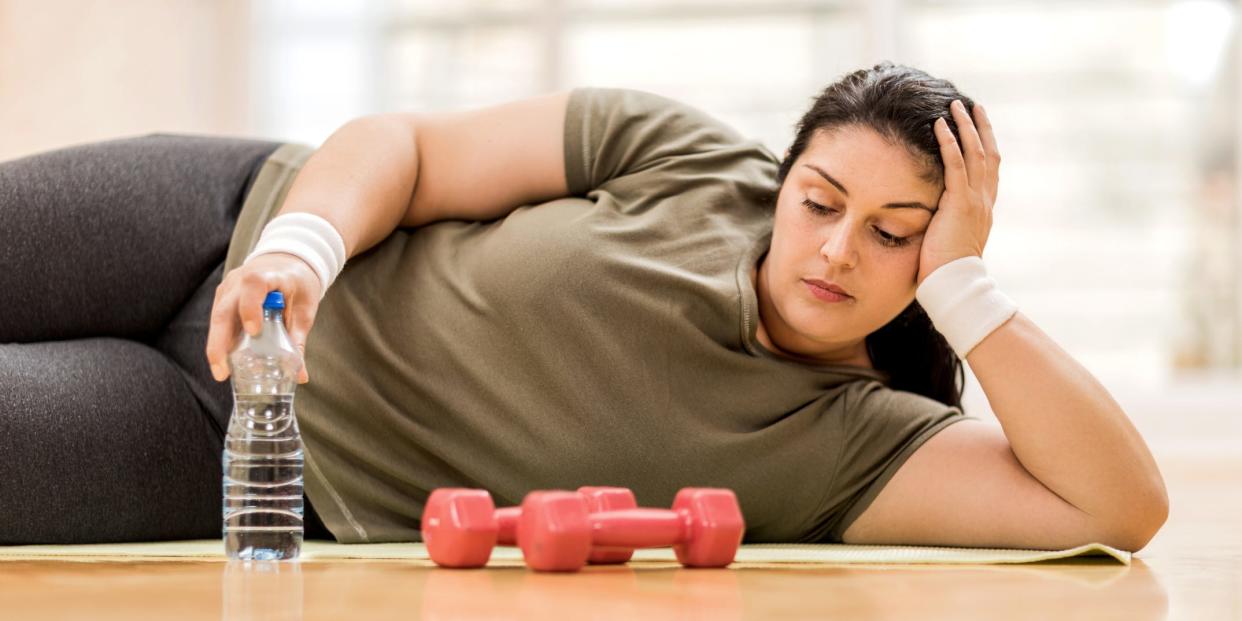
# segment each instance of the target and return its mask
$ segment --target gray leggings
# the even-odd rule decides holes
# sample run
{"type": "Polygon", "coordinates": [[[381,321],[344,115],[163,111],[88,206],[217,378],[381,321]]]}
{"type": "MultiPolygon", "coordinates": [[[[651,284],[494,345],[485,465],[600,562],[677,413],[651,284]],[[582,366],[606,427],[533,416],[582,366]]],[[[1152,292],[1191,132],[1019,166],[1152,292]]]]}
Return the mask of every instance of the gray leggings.
{"type": "MultiPolygon", "coordinates": [[[[211,309],[232,231],[244,198],[263,161],[280,143],[206,136],[154,135],[80,145],[0,163],[0,544],[117,542],[221,537],[221,444],[233,403],[230,384],[212,379],[204,353],[211,309]]],[[[307,502],[307,538],[332,539],[307,502]]]]}

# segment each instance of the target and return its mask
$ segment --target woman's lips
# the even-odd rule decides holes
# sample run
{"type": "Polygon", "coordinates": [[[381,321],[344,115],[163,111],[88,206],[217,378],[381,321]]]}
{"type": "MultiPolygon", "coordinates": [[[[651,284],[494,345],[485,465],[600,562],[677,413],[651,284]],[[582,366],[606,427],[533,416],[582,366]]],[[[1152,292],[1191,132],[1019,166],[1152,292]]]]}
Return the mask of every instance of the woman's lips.
{"type": "Polygon", "coordinates": [[[807,281],[803,281],[805,285],[813,296],[821,300],[827,302],[840,302],[853,299],[852,297],[822,288],[807,281]]]}

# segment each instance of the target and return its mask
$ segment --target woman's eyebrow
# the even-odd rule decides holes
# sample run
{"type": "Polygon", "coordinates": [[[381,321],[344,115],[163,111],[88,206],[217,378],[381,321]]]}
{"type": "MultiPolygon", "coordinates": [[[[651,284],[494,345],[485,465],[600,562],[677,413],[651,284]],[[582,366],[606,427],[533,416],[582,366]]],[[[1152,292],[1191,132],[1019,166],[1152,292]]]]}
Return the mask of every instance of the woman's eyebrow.
{"type": "Polygon", "coordinates": [[[844,195],[848,197],[850,192],[838,181],[822,169],[817,166],[808,163],[803,165],[813,170],[826,180],[833,185],[844,195]]]}
{"type": "MultiPolygon", "coordinates": [[[[812,164],[807,163],[802,166],[810,168],[839,190],[844,196],[848,197],[850,192],[837,180],[821,168],[812,164]]],[[[882,208],[891,209],[915,208],[924,210],[934,214],[937,210],[919,202],[913,200],[908,202],[894,202],[883,205],[882,208]]]]}

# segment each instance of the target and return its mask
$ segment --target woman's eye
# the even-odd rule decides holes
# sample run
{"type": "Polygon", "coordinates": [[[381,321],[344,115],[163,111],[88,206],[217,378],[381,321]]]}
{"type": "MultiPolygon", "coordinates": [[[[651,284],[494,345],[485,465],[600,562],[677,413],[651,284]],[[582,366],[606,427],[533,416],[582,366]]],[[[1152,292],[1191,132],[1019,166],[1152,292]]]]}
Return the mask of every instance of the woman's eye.
{"type": "Polygon", "coordinates": [[[808,199],[803,199],[802,204],[809,210],[818,214],[825,214],[836,210],[832,209],[808,199]]]}
{"type": "Polygon", "coordinates": [[[902,246],[909,242],[909,237],[900,237],[889,234],[880,229],[876,228],[874,229],[884,241],[881,242],[888,246],[902,246]]]}

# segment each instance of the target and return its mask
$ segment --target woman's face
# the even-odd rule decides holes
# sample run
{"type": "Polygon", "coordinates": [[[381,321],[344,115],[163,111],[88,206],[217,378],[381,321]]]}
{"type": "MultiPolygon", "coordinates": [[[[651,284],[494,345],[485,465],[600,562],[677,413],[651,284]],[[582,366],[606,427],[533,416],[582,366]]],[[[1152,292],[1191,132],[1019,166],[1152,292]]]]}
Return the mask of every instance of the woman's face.
{"type": "Polygon", "coordinates": [[[895,144],[868,127],[849,125],[817,132],[791,168],[778,194],[771,245],[758,270],[761,325],[769,340],[786,353],[827,363],[866,364],[864,338],[896,317],[913,300],[922,238],[944,186],[926,179],[929,163],[916,158],[905,145],[895,144]],[[837,302],[821,299],[807,281],[817,279],[841,287],[849,296],[837,302]]]}

